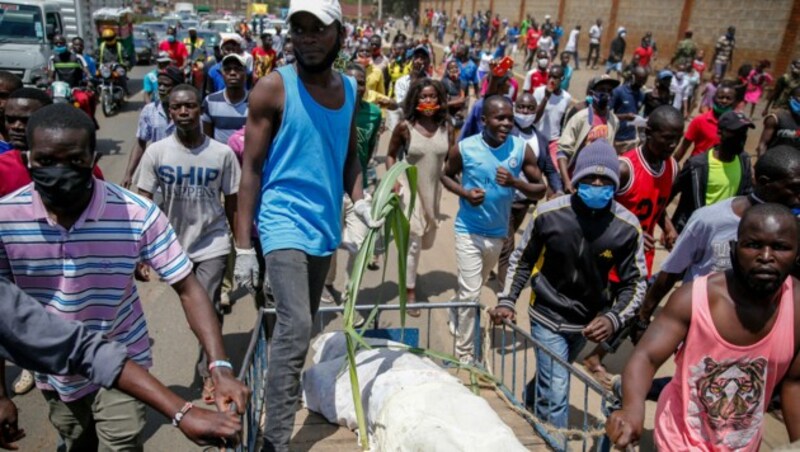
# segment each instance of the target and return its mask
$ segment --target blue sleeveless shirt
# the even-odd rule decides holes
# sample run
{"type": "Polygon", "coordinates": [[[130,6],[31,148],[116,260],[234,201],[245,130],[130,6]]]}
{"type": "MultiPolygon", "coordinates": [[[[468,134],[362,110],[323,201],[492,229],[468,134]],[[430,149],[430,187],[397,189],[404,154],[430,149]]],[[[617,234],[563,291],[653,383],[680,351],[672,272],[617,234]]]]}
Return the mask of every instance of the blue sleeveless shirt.
{"type": "Polygon", "coordinates": [[[277,69],[283,80],[285,96],[284,109],[280,126],[269,149],[262,173],[260,207],[257,218],[259,234],[264,254],[281,249],[297,249],[314,256],[328,256],[336,250],[341,240],[341,215],[344,190],[344,168],[348,153],[350,132],[355,106],[356,87],[354,79],[338,73],[344,83],[345,103],[337,110],[329,109],[317,103],[300,80],[292,64],[277,69]]]}
{"type": "Polygon", "coordinates": [[[460,198],[460,205],[455,222],[455,232],[466,234],[474,234],[492,238],[505,238],[508,234],[508,224],[515,192],[513,188],[500,186],[495,180],[497,168],[502,165],[516,178],[520,177],[526,146],[525,141],[515,136],[509,136],[505,142],[497,148],[491,148],[483,139],[483,134],[477,134],[463,140],[458,144],[462,160],[462,186],[467,190],[478,188],[485,190],[485,200],[480,206],[473,206],[464,198],[460,198]]]}

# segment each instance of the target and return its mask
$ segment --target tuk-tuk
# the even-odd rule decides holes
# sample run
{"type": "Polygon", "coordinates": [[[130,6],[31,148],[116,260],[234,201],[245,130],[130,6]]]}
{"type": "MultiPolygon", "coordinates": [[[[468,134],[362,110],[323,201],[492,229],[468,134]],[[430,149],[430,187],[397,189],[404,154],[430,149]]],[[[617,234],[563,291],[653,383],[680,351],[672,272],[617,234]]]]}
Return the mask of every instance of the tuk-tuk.
{"type": "Polygon", "coordinates": [[[121,43],[123,48],[129,59],[129,67],[135,66],[136,62],[136,55],[133,31],[134,13],[130,8],[114,8],[107,7],[98,9],[91,15],[95,24],[98,38],[97,48],[100,48],[102,32],[106,29],[110,28],[114,30],[117,36],[117,40],[121,43]]]}

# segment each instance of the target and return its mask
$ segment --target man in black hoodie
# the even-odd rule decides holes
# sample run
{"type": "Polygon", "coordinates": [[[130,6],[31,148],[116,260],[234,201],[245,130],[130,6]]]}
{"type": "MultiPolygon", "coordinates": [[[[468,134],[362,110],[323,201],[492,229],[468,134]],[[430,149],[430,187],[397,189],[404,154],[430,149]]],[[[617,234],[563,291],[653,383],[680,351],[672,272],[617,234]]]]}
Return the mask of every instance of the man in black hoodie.
{"type": "MultiPolygon", "coordinates": [[[[495,323],[515,319],[515,303],[529,279],[533,290],[529,308],[532,336],[567,362],[574,361],[587,339],[599,343],[605,341],[632,318],[640,305],[646,289],[646,271],[642,233],[638,219],[628,210],[612,199],[619,186],[619,162],[612,146],[606,140],[597,140],[585,148],[577,158],[572,183],[577,189],[575,194],[557,198],[538,206],[519,245],[512,255],[504,292],[500,294],[498,306],[490,313],[495,323]],[[607,291],[609,272],[615,266],[620,280],[615,302],[607,291]]],[[[566,428],[568,418],[569,374],[566,368],[554,362],[549,355],[536,349],[537,375],[526,387],[526,403],[542,421],[559,428],[566,428]]]]}

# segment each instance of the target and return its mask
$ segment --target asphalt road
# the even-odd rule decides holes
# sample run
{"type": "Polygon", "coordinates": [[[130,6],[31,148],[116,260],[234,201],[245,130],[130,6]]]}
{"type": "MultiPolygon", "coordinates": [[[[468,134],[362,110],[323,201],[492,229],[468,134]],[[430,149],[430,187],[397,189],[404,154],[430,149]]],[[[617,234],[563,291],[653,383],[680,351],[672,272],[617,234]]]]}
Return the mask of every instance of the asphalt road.
{"type": "MultiPolygon", "coordinates": [[[[175,392],[190,400],[200,398],[200,384],[194,380],[197,342],[189,328],[177,297],[170,288],[158,281],[138,285],[153,346],[155,365],[150,371],[175,392]]],[[[434,249],[423,251],[417,286],[418,299],[434,302],[450,301],[457,286],[453,228],[452,222],[459,206],[456,197],[445,191],[442,202],[442,220],[434,249]]],[[[104,118],[99,111],[98,151],[102,153],[100,165],[107,179],[113,183],[121,180],[135,136],[138,114],[141,108],[141,78],[150,67],[138,67],[131,72],[131,91],[135,93],[122,113],[112,118],[104,118]]],[[[21,450],[54,450],[57,440],[55,431],[47,419],[46,405],[40,393],[36,390],[13,399],[19,408],[21,426],[26,429],[28,437],[19,443],[21,450]]],[[[224,337],[226,348],[238,369],[247,346],[256,315],[252,297],[245,296],[236,301],[231,314],[225,316],[224,337]]],[[[145,449],[149,451],[183,451],[202,450],[188,442],[179,431],[170,425],[169,420],[152,410],[148,410],[145,432],[145,449]]],[[[368,272],[359,299],[359,303],[396,302],[397,286],[394,254],[390,252],[386,283],[381,281],[382,271],[368,272]]],[[[785,444],[787,437],[781,422],[767,415],[764,450],[770,450],[774,445],[785,444]]],[[[437,311],[430,326],[433,343],[446,344],[452,340],[445,325],[446,313],[437,311]]],[[[629,343],[615,355],[607,358],[606,365],[611,372],[620,373],[630,352],[629,343]]],[[[573,84],[576,90],[583,88],[594,73],[583,70],[575,73],[573,84]]],[[[344,285],[345,254],[341,251],[338,255],[339,269],[336,285],[341,291],[344,285]]],[[[482,294],[482,302],[492,305],[496,302],[491,281],[482,294]]],[[[648,403],[648,418],[645,426],[647,435],[653,428],[655,403],[648,403]]],[[[383,134],[378,152],[378,160],[382,162],[388,143],[388,134],[383,134]]],[[[6,378],[9,387],[19,370],[10,364],[6,378]]],[[[381,326],[397,326],[397,318],[387,316],[381,319],[381,326]]],[[[675,367],[671,361],[660,370],[659,375],[670,375],[675,367]]],[[[528,325],[526,309],[520,309],[519,325],[528,325]]],[[[748,149],[754,148],[758,130],[751,134],[748,149]]],[[[424,321],[410,319],[410,325],[425,328],[424,321]]],[[[663,261],[666,252],[659,250],[656,263],[663,261]]],[[[326,322],[326,328],[336,328],[338,321],[326,322]]],[[[527,290],[519,299],[528,300],[527,290]]],[[[648,438],[644,438],[643,447],[647,450],[648,438]]]]}

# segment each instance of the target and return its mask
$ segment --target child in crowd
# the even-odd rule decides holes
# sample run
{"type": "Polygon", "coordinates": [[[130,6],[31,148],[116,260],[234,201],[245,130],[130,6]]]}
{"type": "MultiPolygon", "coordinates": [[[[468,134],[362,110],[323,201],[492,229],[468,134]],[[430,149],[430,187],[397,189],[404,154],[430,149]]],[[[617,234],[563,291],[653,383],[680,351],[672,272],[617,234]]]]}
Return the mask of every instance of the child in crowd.
{"type": "Polygon", "coordinates": [[[754,115],[755,108],[759,101],[763,93],[764,87],[773,83],[774,79],[772,75],[765,70],[771,66],[770,60],[761,60],[750,72],[747,77],[747,83],[744,96],[744,103],[750,105],[750,114],[751,120],[754,115]]]}
{"type": "Polygon", "coordinates": [[[714,74],[709,82],[705,84],[701,92],[701,97],[700,114],[705,113],[713,107],[713,100],[715,96],[716,92],[721,80],[721,78],[718,74],[714,74]]]}

